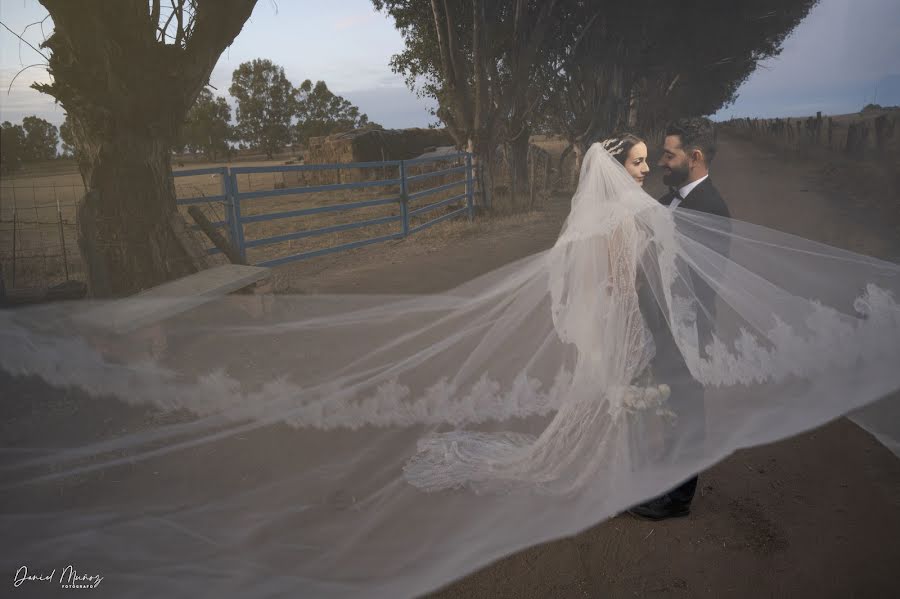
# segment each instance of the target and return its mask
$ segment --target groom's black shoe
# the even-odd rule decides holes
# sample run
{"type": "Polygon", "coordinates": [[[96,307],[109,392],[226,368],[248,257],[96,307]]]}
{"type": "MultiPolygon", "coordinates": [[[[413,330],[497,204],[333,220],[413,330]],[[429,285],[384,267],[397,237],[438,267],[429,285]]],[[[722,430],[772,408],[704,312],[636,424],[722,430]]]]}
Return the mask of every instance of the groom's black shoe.
{"type": "Polygon", "coordinates": [[[628,513],[639,518],[656,521],[672,518],[687,517],[690,513],[690,504],[680,503],[673,501],[668,495],[664,495],[645,503],[638,505],[628,510],[628,513]]]}

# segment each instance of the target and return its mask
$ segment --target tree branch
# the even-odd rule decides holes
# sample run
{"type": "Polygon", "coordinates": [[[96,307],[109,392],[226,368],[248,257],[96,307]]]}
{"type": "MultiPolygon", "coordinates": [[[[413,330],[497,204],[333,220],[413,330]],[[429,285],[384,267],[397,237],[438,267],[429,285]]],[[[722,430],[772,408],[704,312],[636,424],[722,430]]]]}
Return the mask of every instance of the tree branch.
{"type": "Polygon", "coordinates": [[[235,39],[252,13],[257,0],[197,0],[193,29],[185,45],[184,78],[189,84],[186,89],[188,93],[185,99],[189,107],[206,83],[220,55],[235,39]]]}
{"type": "Polygon", "coordinates": [[[149,22],[150,20],[151,29],[155,32],[159,25],[159,21],[161,8],[161,0],[153,0],[153,3],[150,15],[149,22]]]}
{"type": "Polygon", "coordinates": [[[174,8],[170,13],[162,27],[159,28],[160,35],[159,40],[160,42],[164,43],[167,36],[166,32],[172,20],[176,15],[174,8]]]}
{"type": "Polygon", "coordinates": [[[571,50],[573,55],[577,55],[576,51],[578,47],[585,35],[590,29],[596,20],[603,14],[599,12],[594,14],[579,34],[573,44],[571,50]]]}
{"type": "Polygon", "coordinates": [[[0,20],[0,24],[8,31],[20,40],[20,42],[24,43],[33,50],[42,56],[46,60],[49,62],[49,57],[39,50],[26,40],[20,35],[16,33],[11,29],[4,23],[0,20]]]}
{"type": "Polygon", "coordinates": [[[12,79],[8,87],[7,94],[9,95],[12,86],[16,78],[23,72],[29,68],[38,67],[46,67],[47,65],[43,63],[39,63],[35,64],[29,65],[19,70],[16,74],[12,79]]]}
{"type": "Polygon", "coordinates": [[[485,74],[482,42],[484,13],[483,10],[483,0],[473,0],[473,63],[475,79],[474,84],[474,99],[473,136],[477,134],[481,127],[483,115],[483,105],[485,97],[485,74]]]}
{"type": "Polygon", "coordinates": [[[471,122],[466,105],[466,100],[458,72],[456,68],[457,58],[453,55],[456,49],[455,36],[453,29],[453,23],[449,14],[446,0],[441,3],[436,0],[431,0],[432,10],[434,19],[436,36],[441,58],[442,69],[451,101],[457,114],[456,121],[465,123],[466,130],[470,127],[471,122]]]}
{"type": "Polygon", "coordinates": [[[174,45],[179,46],[184,39],[185,35],[183,16],[184,16],[184,0],[178,0],[178,4],[177,9],[174,5],[174,0],[173,1],[173,7],[176,11],[177,23],[177,30],[174,45]]]}

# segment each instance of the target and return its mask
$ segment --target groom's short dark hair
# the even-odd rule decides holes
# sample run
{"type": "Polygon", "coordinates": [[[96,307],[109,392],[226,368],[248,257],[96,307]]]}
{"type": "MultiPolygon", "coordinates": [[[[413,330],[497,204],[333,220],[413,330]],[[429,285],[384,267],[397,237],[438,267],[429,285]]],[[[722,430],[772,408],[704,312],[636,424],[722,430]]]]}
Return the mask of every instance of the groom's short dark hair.
{"type": "Polygon", "coordinates": [[[707,164],[711,164],[716,152],[715,126],[709,119],[701,117],[692,117],[676,120],[668,125],[665,132],[665,136],[679,136],[683,148],[687,151],[698,149],[702,151],[707,164]]]}

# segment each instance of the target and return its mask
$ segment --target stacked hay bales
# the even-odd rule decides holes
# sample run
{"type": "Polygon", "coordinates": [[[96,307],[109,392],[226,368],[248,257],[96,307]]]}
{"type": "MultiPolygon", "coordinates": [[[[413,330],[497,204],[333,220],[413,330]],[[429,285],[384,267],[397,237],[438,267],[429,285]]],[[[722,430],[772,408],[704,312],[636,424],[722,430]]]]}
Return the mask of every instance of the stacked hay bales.
{"type": "MultiPolygon", "coordinates": [[[[316,137],[310,138],[304,160],[305,164],[324,164],[407,160],[418,156],[430,148],[454,144],[451,135],[444,129],[429,129],[414,128],[398,130],[365,129],[336,134],[326,137],[316,137]]],[[[289,186],[344,183],[397,177],[397,167],[346,169],[292,172],[285,173],[285,184],[289,186]]]]}
{"type": "MultiPolygon", "coordinates": [[[[455,172],[431,176],[408,182],[407,189],[410,194],[416,193],[446,185],[453,185],[447,189],[427,195],[412,201],[411,208],[418,208],[465,193],[466,188],[464,183],[466,179],[466,172],[455,172]]],[[[407,177],[414,177],[420,175],[442,171],[465,165],[465,159],[460,157],[446,159],[418,164],[409,165],[406,170],[407,177]]],[[[458,155],[458,150],[453,146],[441,146],[434,148],[430,148],[424,153],[414,158],[421,159],[437,159],[458,155]]],[[[465,205],[465,199],[461,199],[444,207],[443,212],[428,212],[418,221],[429,220],[444,213],[453,211],[465,205]]]]}

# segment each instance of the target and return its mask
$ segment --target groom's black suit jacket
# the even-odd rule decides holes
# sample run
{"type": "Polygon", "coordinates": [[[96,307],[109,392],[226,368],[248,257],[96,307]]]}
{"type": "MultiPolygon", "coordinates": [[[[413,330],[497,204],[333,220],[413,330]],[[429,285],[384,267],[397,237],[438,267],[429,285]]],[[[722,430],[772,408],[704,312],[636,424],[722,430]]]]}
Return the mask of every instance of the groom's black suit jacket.
{"type": "MultiPolygon", "coordinates": [[[[684,208],[727,218],[731,217],[730,213],[724,201],[718,191],[713,185],[710,177],[707,177],[704,181],[697,185],[679,205],[677,209],[684,208]]],[[[674,192],[671,191],[658,200],[665,206],[669,206],[674,196],[674,192]]]]}
{"type": "MultiPolygon", "coordinates": [[[[698,185],[681,201],[676,210],[687,209],[723,217],[730,218],[730,213],[723,199],[712,183],[711,178],[709,177],[698,185]]],[[[698,333],[702,356],[705,353],[703,347],[711,338],[710,322],[715,316],[715,291],[694,270],[690,269],[691,285],[706,315],[698,319],[698,333]]],[[[642,310],[649,325],[654,332],[658,351],[667,348],[671,352],[677,352],[676,348],[664,316],[654,298],[645,295],[641,298],[642,310]]],[[[674,191],[670,191],[658,200],[662,205],[669,206],[674,197],[674,191]]],[[[716,249],[727,253],[728,246],[716,249]]],[[[681,367],[685,373],[688,368],[682,362],[681,367]]]]}
{"type": "MultiPolygon", "coordinates": [[[[687,209],[731,219],[731,215],[722,197],[712,183],[711,178],[707,177],[688,194],[677,207],[676,210],[687,209]]],[[[693,288],[699,299],[705,303],[709,302],[711,310],[715,293],[697,273],[691,269],[691,279],[693,288]]],[[[675,192],[673,189],[658,200],[665,206],[671,205],[675,192]]],[[[727,256],[728,248],[728,243],[726,238],[716,250],[723,251],[727,256]]],[[[730,227],[726,225],[726,230],[730,233],[730,227]]],[[[703,335],[701,330],[701,341],[703,335]]]]}

